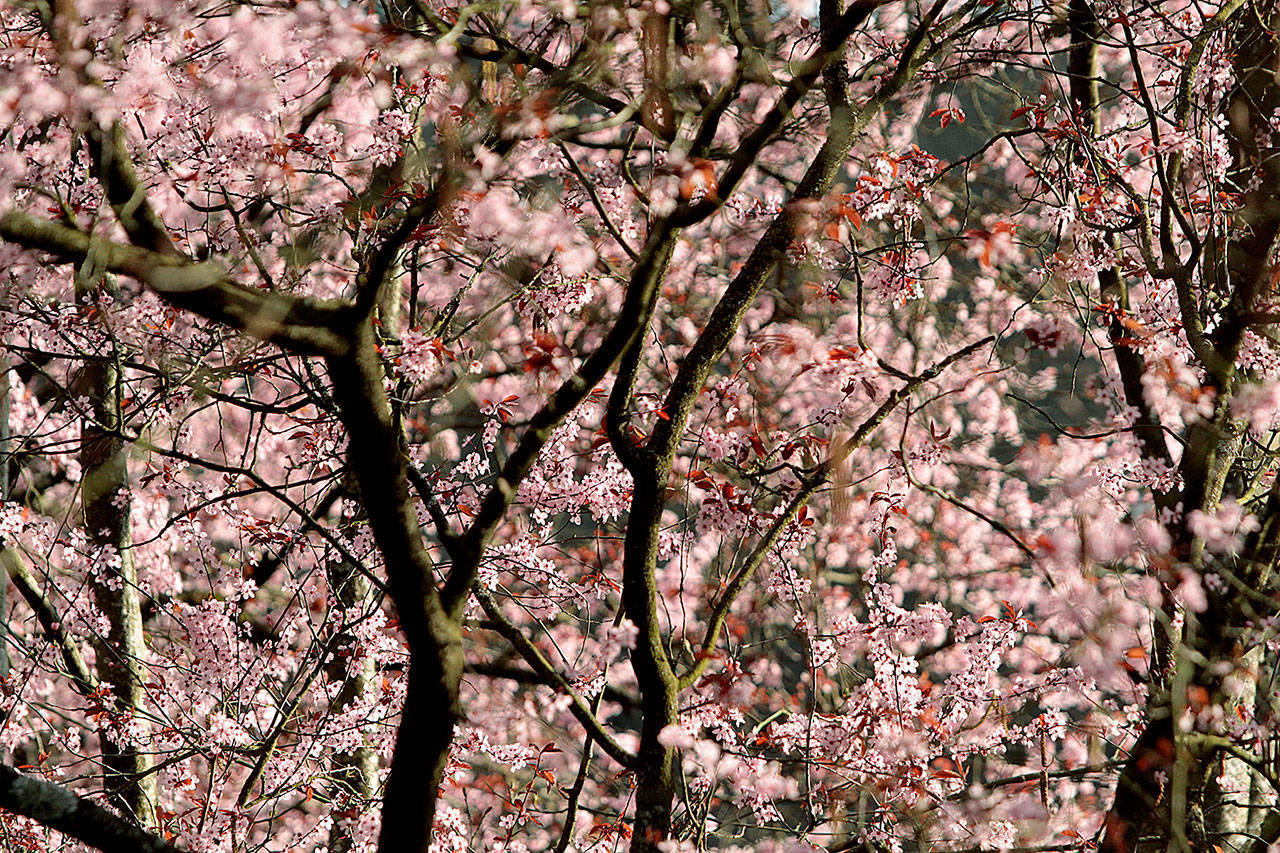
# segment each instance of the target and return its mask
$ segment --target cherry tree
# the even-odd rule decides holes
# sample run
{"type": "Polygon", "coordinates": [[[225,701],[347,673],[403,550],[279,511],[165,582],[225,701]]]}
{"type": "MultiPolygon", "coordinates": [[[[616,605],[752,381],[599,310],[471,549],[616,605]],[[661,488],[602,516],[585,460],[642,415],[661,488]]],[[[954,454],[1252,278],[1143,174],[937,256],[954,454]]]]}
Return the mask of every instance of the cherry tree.
{"type": "Polygon", "coordinates": [[[1280,842],[1280,581],[1280,346],[1275,244],[1280,233],[1280,10],[1263,0],[1038,3],[998,0],[592,3],[37,0],[0,3],[0,249],[4,263],[1,415],[0,840],[13,850],[684,851],[1270,851],[1280,842]]]}

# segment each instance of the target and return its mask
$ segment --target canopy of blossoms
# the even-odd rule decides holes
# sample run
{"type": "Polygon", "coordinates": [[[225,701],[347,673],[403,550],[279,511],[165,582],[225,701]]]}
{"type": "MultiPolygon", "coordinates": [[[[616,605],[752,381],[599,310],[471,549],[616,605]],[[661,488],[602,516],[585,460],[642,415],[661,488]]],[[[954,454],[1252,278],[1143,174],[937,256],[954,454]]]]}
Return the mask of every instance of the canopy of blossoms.
{"type": "Polygon", "coordinates": [[[899,0],[214,2],[207,0],[0,1],[0,619],[0,847],[34,851],[812,851],[1269,851],[1279,842],[1280,296],[1274,250],[1280,230],[1280,11],[1261,0],[899,0]]]}

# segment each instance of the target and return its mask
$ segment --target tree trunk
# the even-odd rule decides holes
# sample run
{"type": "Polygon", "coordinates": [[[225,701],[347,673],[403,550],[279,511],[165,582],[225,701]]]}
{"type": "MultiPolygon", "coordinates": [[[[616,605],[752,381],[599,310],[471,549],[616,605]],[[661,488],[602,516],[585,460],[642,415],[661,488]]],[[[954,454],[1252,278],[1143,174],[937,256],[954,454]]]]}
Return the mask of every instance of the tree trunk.
{"type": "Polygon", "coordinates": [[[401,454],[401,443],[384,385],[384,373],[377,351],[373,324],[368,316],[357,321],[350,353],[328,360],[334,392],[349,439],[348,463],[358,485],[362,506],[383,559],[398,618],[410,650],[407,693],[384,797],[379,851],[387,852],[425,853],[430,844],[440,784],[448,762],[455,724],[461,717],[459,692],[464,663],[461,630],[457,620],[447,611],[436,588],[433,563],[424,543],[401,454]]]}
{"type": "MultiPolygon", "coordinates": [[[[110,711],[113,722],[127,721],[136,731],[145,700],[145,652],[130,520],[131,506],[127,443],[119,435],[123,425],[121,391],[122,378],[116,349],[113,343],[95,358],[87,359],[80,380],[91,407],[82,424],[80,461],[82,466],[81,499],[87,536],[98,554],[92,583],[96,606],[107,619],[108,631],[95,640],[99,680],[111,688],[110,711]]],[[[105,786],[112,804],[144,827],[155,824],[156,785],[150,756],[133,749],[126,738],[118,740],[104,728],[101,732],[105,786]]],[[[110,283],[87,284],[76,282],[80,301],[89,302],[95,292],[110,292],[110,283]]]]}
{"type": "Polygon", "coordinates": [[[656,583],[657,543],[666,486],[669,476],[669,463],[651,457],[652,465],[636,469],[631,509],[627,521],[623,591],[623,603],[627,616],[637,627],[638,633],[632,661],[642,698],[643,720],[636,770],[636,807],[631,853],[656,853],[660,843],[669,839],[675,789],[675,756],[673,750],[661,744],[659,738],[662,729],[678,722],[677,682],[665,649],[665,637],[659,620],[656,583]]]}
{"type": "Polygon", "coordinates": [[[463,662],[461,637],[448,648],[429,649],[411,655],[408,691],[396,740],[394,756],[384,798],[383,817],[379,847],[380,852],[426,853],[430,845],[440,785],[447,767],[455,725],[460,720],[459,691],[463,662]]]}
{"type": "MultiPolygon", "coordinates": [[[[10,446],[9,407],[9,369],[8,356],[4,355],[0,357],[0,503],[9,502],[11,492],[10,461],[12,450],[10,446]]],[[[8,632],[4,623],[8,617],[7,597],[8,589],[7,572],[0,574],[0,679],[6,678],[10,672],[11,662],[8,652],[8,632]]]]}
{"type": "MultiPolygon", "coordinates": [[[[369,808],[376,795],[378,760],[376,752],[370,746],[362,745],[351,751],[336,753],[329,775],[334,814],[349,816],[335,819],[329,836],[328,847],[330,853],[347,853],[354,848],[350,821],[354,821],[369,808]]],[[[328,567],[328,580],[331,592],[345,619],[349,621],[354,611],[367,612],[371,605],[371,585],[366,577],[349,563],[341,562],[328,567]]],[[[338,655],[329,664],[330,678],[342,681],[342,687],[333,704],[333,713],[342,713],[355,701],[373,689],[376,676],[373,660],[366,656],[354,670],[347,664],[346,657],[338,655]]],[[[351,648],[357,641],[349,631],[341,631],[336,639],[338,649],[351,648]]]]}

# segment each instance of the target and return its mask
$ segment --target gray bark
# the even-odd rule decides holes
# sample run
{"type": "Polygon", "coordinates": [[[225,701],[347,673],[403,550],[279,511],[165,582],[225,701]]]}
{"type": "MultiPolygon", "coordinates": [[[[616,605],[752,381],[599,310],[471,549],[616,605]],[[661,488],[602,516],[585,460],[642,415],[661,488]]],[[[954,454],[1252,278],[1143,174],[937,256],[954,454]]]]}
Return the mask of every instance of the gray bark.
{"type": "MultiPolygon", "coordinates": [[[[113,345],[101,357],[87,360],[80,378],[92,408],[82,424],[80,461],[82,466],[81,497],[86,531],[90,542],[106,556],[113,552],[118,564],[105,561],[98,568],[92,585],[96,604],[110,625],[106,634],[95,639],[98,679],[112,689],[110,712],[120,718],[137,718],[145,705],[145,651],[130,519],[128,446],[121,437],[121,374],[113,345]]],[[[144,826],[155,825],[156,785],[150,758],[102,731],[104,782],[112,804],[144,826]]],[[[77,281],[80,299],[87,299],[96,288],[77,281]]]]}

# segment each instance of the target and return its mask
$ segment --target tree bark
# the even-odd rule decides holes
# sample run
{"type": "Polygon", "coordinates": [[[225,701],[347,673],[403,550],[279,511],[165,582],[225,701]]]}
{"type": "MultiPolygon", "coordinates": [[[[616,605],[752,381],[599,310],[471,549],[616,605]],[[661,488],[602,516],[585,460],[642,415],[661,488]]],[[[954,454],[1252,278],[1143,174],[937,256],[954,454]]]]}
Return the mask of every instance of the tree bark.
{"type": "MultiPolygon", "coordinates": [[[[145,650],[132,537],[128,445],[119,435],[123,424],[120,368],[114,343],[97,357],[87,359],[80,378],[91,407],[82,424],[80,461],[82,466],[81,499],[87,536],[96,551],[93,589],[96,606],[107,619],[108,629],[105,635],[95,638],[96,662],[100,683],[109,686],[111,722],[126,722],[135,729],[146,724],[140,719],[145,704],[145,650]]],[[[145,827],[155,825],[156,784],[150,756],[134,749],[126,739],[118,739],[104,727],[101,731],[105,786],[111,803],[145,827]]],[[[77,282],[78,298],[87,303],[95,293],[111,293],[110,280],[92,284],[77,282]]]]}
{"type": "MultiPolygon", "coordinates": [[[[11,465],[10,460],[12,451],[10,447],[9,402],[10,381],[9,376],[9,362],[7,354],[0,357],[0,503],[6,503],[10,500],[11,486],[11,465]]],[[[11,661],[8,651],[8,632],[4,622],[8,617],[7,597],[8,591],[7,572],[0,572],[0,679],[7,678],[11,668],[11,661]]],[[[8,543],[0,543],[0,547],[8,547],[8,543]]],[[[7,305],[0,308],[7,310],[7,305]]]]}
{"type": "Polygon", "coordinates": [[[678,683],[666,652],[666,637],[659,620],[656,581],[657,546],[669,468],[662,460],[653,460],[649,471],[636,477],[630,513],[627,520],[622,597],[627,616],[639,629],[632,661],[642,699],[643,721],[636,765],[636,807],[631,849],[634,853],[657,853],[660,843],[669,838],[675,789],[675,752],[660,742],[659,735],[665,727],[676,723],[678,718],[678,683]]]}
{"type": "MultiPolygon", "coordinates": [[[[1227,179],[1241,193],[1229,244],[1217,233],[1205,237],[1203,298],[1192,292],[1189,274],[1166,232],[1180,198],[1164,198],[1161,225],[1165,265],[1173,268],[1189,338],[1204,328],[1214,292],[1225,301],[1217,325],[1195,348],[1221,401],[1212,416],[1191,425],[1179,467],[1184,487],[1167,502],[1180,502],[1181,520],[1174,528],[1175,556],[1202,579],[1211,574],[1237,579],[1224,587],[1206,583],[1208,606],[1202,613],[1183,612],[1185,623],[1180,633],[1170,629],[1167,649],[1157,648],[1146,724],[1119,778],[1115,800],[1105,822],[1101,853],[1246,849],[1250,830],[1261,828],[1251,793],[1257,789],[1251,770],[1207,721],[1216,707],[1227,715],[1255,707],[1261,650],[1249,649],[1249,625],[1261,615],[1251,597],[1273,591],[1280,504],[1275,489],[1258,516],[1264,529],[1250,539],[1239,558],[1208,555],[1185,521],[1192,511],[1214,512],[1240,461],[1242,426],[1232,421],[1225,403],[1243,380],[1235,364],[1254,303],[1270,283],[1280,222],[1280,165],[1273,149],[1259,146],[1271,136],[1269,121],[1280,103],[1275,74],[1280,68],[1280,38],[1276,36],[1277,9],[1250,4],[1232,20],[1231,45],[1236,84],[1226,101],[1224,113],[1233,163],[1227,179]],[[1235,671],[1247,688],[1229,695],[1227,675],[1235,671]]],[[[1177,168],[1169,166],[1162,178],[1176,192],[1177,168]]],[[[1072,4],[1073,16],[1088,5],[1079,0],[1072,4]]],[[[1100,32],[1095,25],[1087,37],[1095,40],[1100,32]]]]}
{"type": "MultiPolygon", "coordinates": [[[[330,795],[335,814],[343,814],[354,820],[367,809],[376,796],[378,761],[377,753],[366,744],[349,751],[339,752],[334,756],[329,774],[330,795]]],[[[345,620],[349,620],[355,611],[367,612],[371,605],[371,585],[368,579],[348,562],[340,562],[330,566],[327,572],[330,591],[345,620]]],[[[342,687],[332,706],[333,713],[341,713],[374,688],[376,674],[373,660],[366,656],[356,668],[350,668],[345,655],[338,654],[329,665],[329,677],[342,682],[342,687]]],[[[328,843],[329,853],[348,853],[354,848],[350,824],[341,818],[334,821],[328,843]]],[[[351,648],[357,641],[350,631],[343,630],[337,638],[337,649],[351,648]]]]}
{"type": "Polygon", "coordinates": [[[121,818],[97,803],[80,797],[63,787],[19,772],[6,765],[0,765],[0,808],[32,819],[61,833],[107,853],[183,853],[182,849],[143,830],[130,821],[121,818]]]}
{"type": "Polygon", "coordinates": [[[430,843],[439,788],[448,760],[455,724],[461,717],[459,690],[464,667],[461,631],[457,622],[445,609],[436,588],[432,559],[427,552],[410,492],[376,347],[372,317],[366,317],[353,331],[350,355],[329,360],[330,377],[349,440],[348,461],[360,490],[361,502],[383,559],[400,625],[410,649],[407,694],[384,800],[379,851],[426,851],[430,843]]]}

